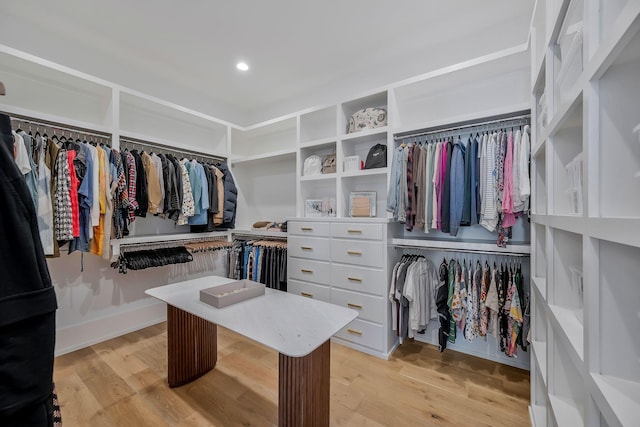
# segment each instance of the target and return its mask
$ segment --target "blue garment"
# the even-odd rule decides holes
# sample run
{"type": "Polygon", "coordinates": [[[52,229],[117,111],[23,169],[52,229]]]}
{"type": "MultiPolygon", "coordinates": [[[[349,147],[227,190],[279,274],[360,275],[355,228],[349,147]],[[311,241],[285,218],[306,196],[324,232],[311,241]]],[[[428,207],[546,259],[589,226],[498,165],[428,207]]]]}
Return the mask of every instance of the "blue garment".
{"type": "Polygon", "coordinates": [[[191,168],[195,170],[195,179],[199,180],[199,185],[196,187],[200,189],[200,193],[198,196],[198,201],[195,203],[196,195],[194,191],[195,212],[194,216],[188,218],[188,225],[207,225],[208,210],[210,206],[209,197],[209,189],[206,174],[204,168],[200,163],[194,162],[191,168]]]}
{"type": "Polygon", "coordinates": [[[394,154],[392,162],[392,167],[390,180],[387,199],[387,211],[393,213],[393,219],[398,221],[398,209],[399,205],[398,201],[398,197],[400,197],[400,185],[403,151],[403,147],[399,146],[394,150],[394,154]]]}
{"type": "Polygon", "coordinates": [[[464,166],[465,146],[460,141],[453,146],[451,163],[450,186],[450,217],[449,228],[451,236],[456,236],[461,222],[463,212],[464,200],[464,182],[465,175],[464,166]]]}

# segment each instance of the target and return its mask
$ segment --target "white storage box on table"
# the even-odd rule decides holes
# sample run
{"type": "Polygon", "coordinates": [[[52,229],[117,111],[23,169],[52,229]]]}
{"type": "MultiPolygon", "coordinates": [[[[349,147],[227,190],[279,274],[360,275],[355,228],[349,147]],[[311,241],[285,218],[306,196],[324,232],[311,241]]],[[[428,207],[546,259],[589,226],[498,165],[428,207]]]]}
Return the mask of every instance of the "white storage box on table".
{"type": "Polygon", "coordinates": [[[200,290],[200,301],[208,304],[216,308],[222,308],[252,298],[265,294],[265,284],[243,279],[226,284],[200,290]]]}

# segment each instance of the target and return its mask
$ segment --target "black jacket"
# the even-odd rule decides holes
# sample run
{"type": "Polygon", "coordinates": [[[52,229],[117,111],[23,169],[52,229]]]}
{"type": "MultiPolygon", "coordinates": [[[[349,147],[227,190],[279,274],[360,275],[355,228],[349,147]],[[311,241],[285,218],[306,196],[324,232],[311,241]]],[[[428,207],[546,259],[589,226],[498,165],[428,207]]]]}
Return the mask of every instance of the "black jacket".
{"type": "Polygon", "coordinates": [[[220,163],[215,166],[224,174],[224,194],[223,217],[223,221],[222,228],[235,228],[235,222],[237,202],[237,197],[238,191],[231,173],[226,163],[220,163]]]}
{"type": "Polygon", "coordinates": [[[10,124],[6,129],[6,116],[0,120],[0,132],[5,143],[0,144],[0,234],[0,329],[0,419],[17,411],[38,405],[51,397],[55,336],[55,313],[57,303],[39,236],[36,212],[26,184],[14,161],[8,146],[6,135],[10,135],[10,124]]]}

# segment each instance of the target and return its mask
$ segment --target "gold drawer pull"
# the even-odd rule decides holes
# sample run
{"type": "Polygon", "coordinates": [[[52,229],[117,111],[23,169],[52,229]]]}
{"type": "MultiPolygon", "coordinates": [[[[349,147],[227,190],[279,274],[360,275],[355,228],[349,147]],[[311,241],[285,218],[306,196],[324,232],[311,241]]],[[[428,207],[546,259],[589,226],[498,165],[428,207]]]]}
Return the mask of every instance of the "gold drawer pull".
{"type": "Polygon", "coordinates": [[[314,249],[311,247],[303,246],[300,248],[304,251],[311,251],[314,249]]]}
{"type": "Polygon", "coordinates": [[[301,295],[305,297],[312,298],[313,298],[313,294],[305,292],[301,292],[301,295]]]}
{"type": "Polygon", "coordinates": [[[363,334],[362,331],[357,330],[349,328],[348,327],[347,331],[352,334],[361,336],[363,334]]]}
{"type": "Polygon", "coordinates": [[[363,308],[362,305],[355,304],[349,303],[347,303],[347,306],[352,308],[361,309],[363,308]]]}
{"type": "Polygon", "coordinates": [[[348,233],[357,234],[361,234],[362,232],[362,230],[356,229],[348,229],[347,231],[348,233]]]}
{"type": "Polygon", "coordinates": [[[347,251],[347,254],[352,255],[356,255],[361,256],[362,254],[362,252],[360,251],[354,251],[351,250],[347,251]]]}
{"type": "Polygon", "coordinates": [[[348,281],[356,282],[361,283],[363,280],[361,278],[349,277],[348,276],[348,281]]]}
{"type": "Polygon", "coordinates": [[[301,269],[301,272],[306,273],[313,273],[313,271],[308,269],[301,269]]]}
{"type": "Polygon", "coordinates": [[[313,228],[311,227],[301,227],[301,231],[313,231],[313,228]]]}

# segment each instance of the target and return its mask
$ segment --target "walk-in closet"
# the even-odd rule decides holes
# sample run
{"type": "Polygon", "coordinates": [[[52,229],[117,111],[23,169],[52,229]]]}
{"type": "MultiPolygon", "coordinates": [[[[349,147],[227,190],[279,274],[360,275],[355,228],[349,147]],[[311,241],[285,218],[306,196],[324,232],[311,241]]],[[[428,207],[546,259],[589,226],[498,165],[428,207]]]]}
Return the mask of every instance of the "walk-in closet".
{"type": "Polygon", "coordinates": [[[640,0],[560,0],[425,2],[245,2],[184,4],[162,0],[149,5],[121,1],[90,2],[28,0],[0,5],[0,302],[0,426],[525,426],[637,426],[640,418],[640,201],[640,0]]]}

